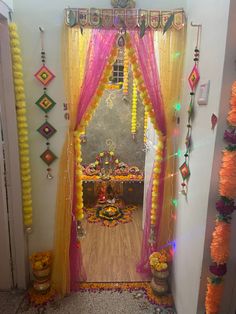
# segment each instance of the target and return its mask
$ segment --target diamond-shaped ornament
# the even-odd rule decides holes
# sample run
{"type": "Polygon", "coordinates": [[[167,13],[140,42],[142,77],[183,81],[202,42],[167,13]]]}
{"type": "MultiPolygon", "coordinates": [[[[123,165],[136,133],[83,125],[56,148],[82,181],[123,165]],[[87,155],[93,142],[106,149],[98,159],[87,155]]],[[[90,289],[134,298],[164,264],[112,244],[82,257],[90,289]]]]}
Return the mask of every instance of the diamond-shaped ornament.
{"type": "Polygon", "coordinates": [[[45,86],[49,84],[55,77],[55,76],[44,64],[34,76],[45,86]]]}
{"type": "Polygon", "coordinates": [[[180,167],[179,169],[181,173],[183,180],[186,180],[190,175],[190,171],[189,167],[185,161],[180,167]]]}
{"type": "Polygon", "coordinates": [[[49,97],[45,92],[36,102],[36,105],[42,110],[46,113],[50,111],[55,105],[56,104],[53,99],[49,97]]]}
{"type": "Polygon", "coordinates": [[[46,122],[38,128],[37,131],[43,136],[47,139],[48,139],[54,135],[57,131],[49,122],[46,122]]]}
{"type": "Polygon", "coordinates": [[[57,158],[57,156],[49,149],[47,149],[40,157],[48,166],[54,162],[57,158]]]}
{"type": "Polygon", "coordinates": [[[200,78],[200,76],[197,66],[195,65],[192,70],[189,76],[188,80],[191,90],[193,91],[196,87],[200,78]]]}

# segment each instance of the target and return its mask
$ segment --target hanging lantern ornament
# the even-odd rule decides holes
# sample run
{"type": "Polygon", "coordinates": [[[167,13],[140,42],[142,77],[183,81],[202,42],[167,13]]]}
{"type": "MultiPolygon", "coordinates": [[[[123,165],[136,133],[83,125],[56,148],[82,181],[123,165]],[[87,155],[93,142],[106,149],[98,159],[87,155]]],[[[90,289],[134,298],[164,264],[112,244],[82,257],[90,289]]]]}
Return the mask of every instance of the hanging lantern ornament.
{"type": "Polygon", "coordinates": [[[46,140],[46,150],[42,153],[40,157],[47,166],[48,166],[47,171],[47,177],[49,180],[53,179],[53,175],[52,175],[50,166],[58,157],[52,152],[50,148],[50,144],[49,140],[57,131],[48,120],[49,117],[48,114],[56,104],[54,100],[47,94],[47,87],[51,81],[55,78],[55,75],[49,70],[45,64],[46,60],[46,54],[44,48],[44,31],[40,26],[41,42],[41,57],[42,65],[40,69],[35,73],[35,77],[43,86],[43,95],[36,101],[36,105],[44,112],[45,121],[37,130],[46,140]]]}
{"type": "Polygon", "coordinates": [[[187,132],[185,140],[185,144],[186,148],[184,156],[184,162],[180,167],[179,169],[183,179],[181,185],[182,187],[181,192],[183,195],[187,195],[188,188],[187,186],[187,182],[191,174],[189,164],[189,159],[191,151],[192,145],[192,124],[194,108],[195,100],[196,88],[197,88],[200,77],[199,70],[198,71],[199,59],[199,52],[200,54],[199,47],[200,41],[201,25],[197,25],[198,29],[197,34],[197,40],[194,52],[194,65],[192,70],[188,78],[188,82],[190,87],[190,101],[188,109],[187,132]]]}

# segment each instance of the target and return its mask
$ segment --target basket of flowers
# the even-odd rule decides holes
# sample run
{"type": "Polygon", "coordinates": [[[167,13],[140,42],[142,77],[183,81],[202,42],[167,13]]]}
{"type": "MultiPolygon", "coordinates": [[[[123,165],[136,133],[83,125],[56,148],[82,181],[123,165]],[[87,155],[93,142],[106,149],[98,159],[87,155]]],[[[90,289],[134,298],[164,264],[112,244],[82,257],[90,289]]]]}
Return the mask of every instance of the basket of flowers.
{"type": "Polygon", "coordinates": [[[169,252],[165,250],[160,250],[162,251],[155,252],[150,255],[149,260],[153,277],[151,282],[151,286],[155,294],[160,295],[166,294],[167,293],[169,289],[168,284],[168,280],[170,272],[169,270],[169,266],[171,259],[169,252]]]}

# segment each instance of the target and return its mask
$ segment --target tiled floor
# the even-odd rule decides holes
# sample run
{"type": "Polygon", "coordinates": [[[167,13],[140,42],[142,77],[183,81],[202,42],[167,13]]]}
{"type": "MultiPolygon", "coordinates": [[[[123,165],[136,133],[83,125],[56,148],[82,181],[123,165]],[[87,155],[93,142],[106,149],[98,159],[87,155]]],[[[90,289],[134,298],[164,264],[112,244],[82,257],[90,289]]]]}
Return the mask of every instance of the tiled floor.
{"type": "Polygon", "coordinates": [[[12,291],[14,292],[0,292],[0,313],[3,314],[12,314],[16,313],[20,306],[23,301],[24,295],[24,293],[20,292],[16,292],[12,291]]]}
{"type": "Polygon", "coordinates": [[[22,313],[27,314],[37,314],[41,313],[49,314],[53,313],[62,314],[121,314],[153,314],[162,313],[171,314],[176,313],[171,309],[164,309],[150,303],[145,297],[142,291],[131,292],[125,291],[121,293],[119,292],[104,291],[100,292],[77,292],[61,300],[55,302],[49,305],[44,309],[38,309],[29,306],[27,302],[23,298],[23,294],[4,293],[0,293],[0,314],[18,314],[22,313]]]}

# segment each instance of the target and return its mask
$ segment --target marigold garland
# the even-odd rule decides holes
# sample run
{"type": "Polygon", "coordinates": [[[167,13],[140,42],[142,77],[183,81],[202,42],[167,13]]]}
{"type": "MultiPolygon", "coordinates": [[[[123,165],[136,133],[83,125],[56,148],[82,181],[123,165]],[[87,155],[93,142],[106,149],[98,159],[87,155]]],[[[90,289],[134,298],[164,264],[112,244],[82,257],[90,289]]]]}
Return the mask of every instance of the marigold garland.
{"type": "Polygon", "coordinates": [[[231,110],[228,115],[228,119],[227,119],[230,125],[234,126],[235,128],[236,126],[236,81],[234,84],[233,82],[232,89],[232,96],[230,101],[231,109],[231,110]]]}
{"type": "Polygon", "coordinates": [[[171,295],[163,296],[156,296],[153,292],[149,282],[143,282],[121,283],[88,283],[84,282],[86,283],[80,283],[79,286],[79,291],[87,291],[91,292],[104,291],[120,291],[118,292],[127,291],[132,291],[143,290],[145,293],[148,300],[153,304],[155,304],[166,307],[169,307],[173,306],[173,300],[171,295]]]}
{"type": "Polygon", "coordinates": [[[125,47],[124,52],[124,71],[123,88],[123,94],[126,95],[128,94],[129,80],[129,61],[127,53],[128,53],[127,49],[125,47]]]}
{"type": "Polygon", "coordinates": [[[135,80],[133,82],[133,87],[132,104],[131,121],[131,133],[134,137],[135,136],[137,129],[137,86],[135,80]]]}
{"type": "Polygon", "coordinates": [[[216,220],[215,227],[212,237],[212,241],[210,247],[211,251],[212,265],[210,265],[209,269],[212,274],[208,279],[208,281],[205,302],[206,314],[215,314],[219,313],[220,305],[223,293],[223,277],[227,271],[227,264],[229,257],[231,226],[232,214],[236,208],[234,204],[234,199],[236,196],[236,145],[234,137],[236,124],[236,115],[235,111],[236,107],[236,80],[232,86],[231,100],[230,101],[231,109],[228,115],[228,120],[230,131],[226,130],[224,136],[225,140],[229,142],[229,144],[223,152],[221,168],[219,172],[219,186],[220,200],[217,201],[216,206],[218,213],[216,220]]]}
{"type": "Polygon", "coordinates": [[[220,176],[219,191],[220,195],[233,199],[236,197],[236,166],[235,168],[236,162],[236,151],[232,151],[224,150],[223,153],[222,164],[220,172],[220,176]]]}
{"type": "Polygon", "coordinates": [[[219,307],[223,292],[223,285],[222,283],[218,284],[213,284],[215,283],[208,282],[207,287],[206,306],[206,313],[209,314],[214,314],[219,312],[219,307]]]}
{"type": "Polygon", "coordinates": [[[26,112],[25,92],[24,90],[23,71],[19,37],[17,30],[17,27],[15,23],[10,23],[9,25],[10,43],[11,47],[12,63],[13,74],[15,95],[16,107],[17,122],[18,132],[18,140],[20,160],[22,190],[23,211],[24,224],[27,229],[30,230],[32,223],[32,206],[31,183],[31,173],[29,153],[29,147],[28,128],[26,112]]]}
{"type": "Polygon", "coordinates": [[[229,251],[230,231],[230,225],[229,223],[221,222],[216,222],[216,225],[215,230],[213,233],[213,237],[211,245],[211,255],[213,262],[217,263],[218,265],[226,263],[229,257],[229,251]]]}
{"type": "Polygon", "coordinates": [[[145,107],[144,118],[144,144],[146,144],[147,140],[147,133],[146,135],[147,131],[148,119],[148,113],[145,107]]]}
{"type": "Polygon", "coordinates": [[[85,129],[92,117],[92,115],[96,109],[99,103],[105,89],[107,83],[112,72],[113,65],[117,57],[118,51],[115,46],[112,51],[107,65],[101,78],[99,87],[98,87],[94,97],[93,98],[89,107],[84,116],[78,129],[74,134],[75,138],[76,162],[76,210],[75,208],[76,214],[76,218],[78,221],[82,221],[84,217],[83,208],[83,192],[82,179],[83,177],[82,164],[81,141],[83,140],[83,136],[85,132],[85,129]]]}

